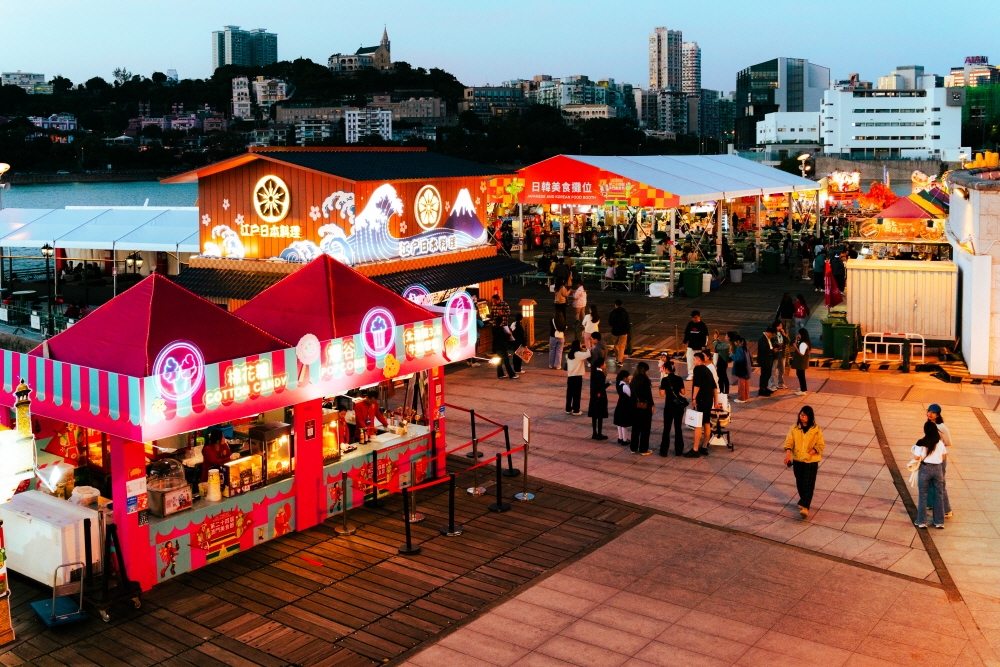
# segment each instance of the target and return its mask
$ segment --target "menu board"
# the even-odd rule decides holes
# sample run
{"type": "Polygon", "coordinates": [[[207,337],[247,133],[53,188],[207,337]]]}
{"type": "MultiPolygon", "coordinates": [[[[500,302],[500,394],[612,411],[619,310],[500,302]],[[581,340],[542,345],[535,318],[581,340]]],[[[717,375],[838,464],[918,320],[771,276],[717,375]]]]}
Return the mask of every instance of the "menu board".
{"type": "Polygon", "coordinates": [[[868,242],[938,243],[946,241],[945,232],[945,219],[904,219],[898,220],[873,218],[863,222],[859,229],[860,240],[868,242]]]}

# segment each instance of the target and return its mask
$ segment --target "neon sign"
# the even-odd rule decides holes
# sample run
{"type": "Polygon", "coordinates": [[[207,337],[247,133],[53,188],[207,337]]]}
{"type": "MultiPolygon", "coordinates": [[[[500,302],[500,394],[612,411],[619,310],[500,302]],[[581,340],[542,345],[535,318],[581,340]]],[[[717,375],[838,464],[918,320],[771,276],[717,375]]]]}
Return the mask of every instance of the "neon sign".
{"type": "Polygon", "coordinates": [[[418,305],[423,306],[433,305],[430,291],[424,286],[420,284],[412,284],[402,292],[402,296],[412,302],[418,305]]]}
{"type": "Polygon", "coordinates": [[[163,348],[154,361],[152,372],[161,395],[165,398],[175,402],[189,399],[201,385],[204,379],[204,358],[199,348],[189,341],[176,341],[163,348]]]}
{"type": "Polygon", "coordinates": [[[225,372],[223,377],[224,383],[222,387],[205,391],[205,402],[210,407],[214,407],[223,402],[241,401],[247,398],[268,394],[276,390],[282,389],[287,383],[286,373],[274,374],[270,362],[264,358],[255,362],[230,366],[225,372]]]}
{"type": "Polygon", "coordinates": [[[446,327],[451,335],[458,336],[465,334],[470,334],[476,325],[476,310],[475,303],[470,295],[466,292],[460,291],[451,296],[447,302],[445,310],[444,321],[446,327]]]}
{"type": "Polygon", "coordinates": [[[273,175],[268,175],[261,178],[254,187],[253,205],[259,217],[267,223],[277,223],[284,219],[290,210],[290,193],[288,187],[281,178],[273,175]]]}
{"type": "Polygon", "coordinates": [[[388,353],[393,348],[395,333],[395,321],[393,316],[385,307],[375,307],[368,311],[362,322],[361,332],[364,348],[369,355],[376,358],[381,357],[388,353]]]}

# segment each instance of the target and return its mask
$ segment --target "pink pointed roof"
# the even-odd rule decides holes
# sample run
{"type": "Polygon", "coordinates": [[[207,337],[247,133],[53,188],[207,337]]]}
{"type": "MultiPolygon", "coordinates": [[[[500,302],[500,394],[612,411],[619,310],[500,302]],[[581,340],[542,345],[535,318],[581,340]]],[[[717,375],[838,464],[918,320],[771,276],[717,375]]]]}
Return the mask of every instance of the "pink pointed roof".
{"type": "Polygon", "coordinates": [[[876,218],[893,219],[927,219],[933,217],[925,210],[908,197],[902,197],[888,207],[877,214],[876,218]]]}
{"type": "MultiPolygon", "coordinates": [[[[145,377],[151,374],[155,358],[165,346],[178,340],[190,341],[198,347],[209,364],[286,348],[290,345],[212,304],[159,274],[153,274],[101,306],[65,331],[51,338],[47,343],[49,357],[56,360],[136,377],[145,377]]],[[[43,356],[43,345],[29,352],[35,356],[43,356]]]]}
{"type": "Polygon", "coordinates": [[[240,318],[294,345],[305,334],[312,334],[322,341],[360,333],[362,321],[369,310],[376,306],[385,307],[391,312],[398,324],[416,322],[436,317],[432,313],[373,281],[327,255],[322,255],[306,266],[273,285],[238,309],[236,313],[240,318]]]}

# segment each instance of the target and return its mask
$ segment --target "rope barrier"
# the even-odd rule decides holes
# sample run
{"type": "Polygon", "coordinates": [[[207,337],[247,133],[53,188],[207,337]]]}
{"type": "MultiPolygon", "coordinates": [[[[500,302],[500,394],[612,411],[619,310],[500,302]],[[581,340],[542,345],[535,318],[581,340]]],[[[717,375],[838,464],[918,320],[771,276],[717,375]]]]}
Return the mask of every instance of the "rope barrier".
{"type": "Polygon", "coordinates": [[[450,450],[446,451],[446,455],[451,455],[473,445],[474,440],[482,441],[493,437],[505,430],[502,427],[489,433],[481,438],[476,438],[450,450]]]}
{"type": "MultiPolygon", "coordinates": [[[[472,414],[476,411],[469,409],[465,408],[449,403],[445,403],[444,405],[449,408],[472,414]]],[[[502,424],[491,419],[482,416],[477,414],[476,416],[480,419],[488,423],[492,424],[496,426],[503,426],[502,424]]]]}

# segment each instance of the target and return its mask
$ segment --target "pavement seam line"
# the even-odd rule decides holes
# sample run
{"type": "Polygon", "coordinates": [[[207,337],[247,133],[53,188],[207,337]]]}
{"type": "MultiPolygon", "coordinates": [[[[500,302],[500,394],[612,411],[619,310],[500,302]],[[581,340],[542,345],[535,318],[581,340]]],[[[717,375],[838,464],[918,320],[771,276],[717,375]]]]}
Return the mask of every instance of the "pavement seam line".
{"type": "MultiPolygon", "coordinates": [[[[971,612],[934,543],[929,529],[916,529],[918,534],[946,592],[952,608],[966,632],[970,644],[984,664],[993,667],[1000,666],[1000,661],[971,612]]],[[[897,491],[912,519],[916,517],[916,506],[905,485],[884,432],[875,397],[867,397],[869,412],[886,465],[890,471],[897,491]]],[[[987,432],[1000,449],[1000,443],[996,433],[977,409],[973,408],[987,432]]]]}
{"type": "Polygon", "coordinates": [[[972,407],[972,410],[984,430],[995,446],[1000,450],[1000,437],[995,430],[983,412],[981,408],[972,407]]]}
{"type": "MultiPolygon", "coordinates": [[[[890,472],[898,495],[902,501],[912,521],[916,519],[916,505],[910,495],[887,440],[881,421],[875,397],[868,397],[867,401],[870,415],[883,457],[885,463],[890,472]]],[[[951,601],[963,601],[961,594],[954,582],[932,538],[928,529],[916,529],[918,534],[939,578],[951,601]]]]}

